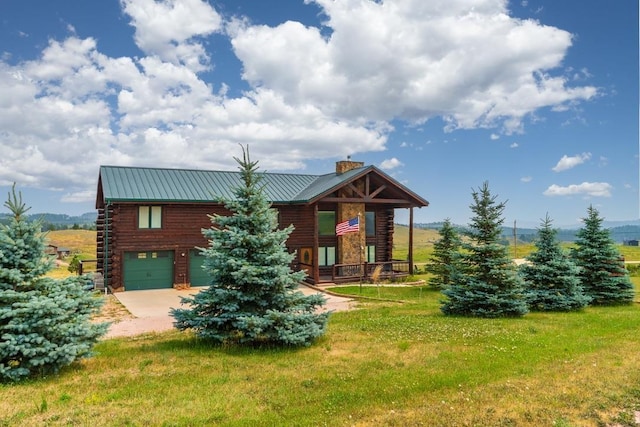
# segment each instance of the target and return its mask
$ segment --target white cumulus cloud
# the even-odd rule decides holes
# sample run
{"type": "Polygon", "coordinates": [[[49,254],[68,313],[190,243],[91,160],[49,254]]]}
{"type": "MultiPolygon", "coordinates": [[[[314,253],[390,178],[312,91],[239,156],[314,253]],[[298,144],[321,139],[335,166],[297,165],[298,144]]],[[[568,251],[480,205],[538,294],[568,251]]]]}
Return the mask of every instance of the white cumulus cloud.
{"type": "Polygon", "coordinates": [[[546,196],[563,196],[582,195],[594,197],[610,197],[613,188],[610,184],[603,182],[584,182],[580,184],[574,184],[567,186],[561,186],[554,184],[548,187],[549,188],[542,193],[546,196]]]}
{"type": "Polygon", "coordinates": [[[209,56],[198,37],[207,35],[220,30],[222,25],[221,17],[211,6],[200,0],[121,0],[121,4],[124,10],[131,18],[131,25],[135,27],[135,41],[139,48],[149,55],[158,55],[162,60],[171,62],[184,64],[194,71],[200,71],[206,68],[209,61],[209,56]]]}
{"type": "MultiPolygon", "coordinates": [[[[36,58],[10,64],[11,53],[3,53],[0,62],[0,182],[59,190],[64,201],[91,200],[99,164],[228,169],[238,166],[227,154],[237,152],[238,144],[248,144],[264,170],[302,169],[309,159],[343,158],[356,153],[384,151],[396,120],[414,124],[441,116],[448,129],[497,128],[491,138],[522,130],[525,119],[538,109],[574,106],[597,95],[596,87],[578,84],[562,74],[562,61],[573,41],[570,32],[509,16],[507,0],[386,0],[382,2],[359,0],[314,0],[323,10],[324,23],[309,27],[291,20],[277,26],[254,25],[242,17],[225,22],[212,2],[197,0],[120,0],[123,14],[135,31],[132,43],[140,47],[140,56],[109,56],[100,50],[95,38],[71,34],[63,40],[51,39],[36,58]],[[226,36],[241,63],[242,77],[248,87],[230,89],[204,72],[216,66],[214,52],[224,48],[213,43],[226,36]]],[[[380,166],[389,170],[402,165],[397,158],[385,160],[380,166]]]]}
{"type": "Polygon", "coordinates": [[[565,106],[594,97],[598,89],[588,86],[570,86],[570,77],[556,72],[573,40],[571,33],[531,20],[522,20],[508,16],[508,5],[506,0],[454,0],[446,2],[417,0],[389,0],[382,2],[355,0],[315,0],[327,16],[326,27],[331,33],[329,38],[317,28],[290,21],[275,27],[245,24],[235,27],[231,40],[236,54],[243,63],[244,76],[251,84],[265,86],[281,93],[287,103],[310,102],[329,113],[353,119],[384,120],[399,119],[420,123],[437,116],[444,118],[448,128],[500,127],[507,133],[521,131],[524,118],[540,108],[565,106]]]}
{"type": "Polygon", "coordinates": [[[573,168],[591,159],[591,153],[586,152],[575,156],[570,156],[564,155],[552,169],[554,172],[559,172],[573,168]]]}
{"type": "Polygon", "coordinates": [[[389,170],[394,169],[398,167],[403,166],[403,163],[396,158],[395,157],[393,158],[384,160],[380,165],[380,168],[384,170],[389,170]]]}

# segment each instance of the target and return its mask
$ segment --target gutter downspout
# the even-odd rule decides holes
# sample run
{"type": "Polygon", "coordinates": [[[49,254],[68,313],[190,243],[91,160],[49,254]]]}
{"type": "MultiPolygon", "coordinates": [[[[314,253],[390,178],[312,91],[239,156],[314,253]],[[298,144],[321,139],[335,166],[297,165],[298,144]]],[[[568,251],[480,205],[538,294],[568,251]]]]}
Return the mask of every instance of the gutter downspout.
{"type": "Polygon", "coordinates": [[[104,237],[105,241],[104,245],[103,266],[103,277],[105,289],[105,293],[107,293],[109,284],[108,282],[109,260],[109,255],[108,257],[109,249],[109,208],[112,202],[107,202],[105,206],[105,224],[104,237]]]}

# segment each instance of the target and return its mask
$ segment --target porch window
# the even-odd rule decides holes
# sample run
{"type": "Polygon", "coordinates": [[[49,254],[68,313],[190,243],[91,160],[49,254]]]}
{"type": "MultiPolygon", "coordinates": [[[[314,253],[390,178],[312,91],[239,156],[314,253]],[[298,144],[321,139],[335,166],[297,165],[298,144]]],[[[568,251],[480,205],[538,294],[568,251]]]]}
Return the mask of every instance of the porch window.
{"type": "Polygon", "coordinates": [[[366,258],[368,263],[375,263],[376,261],[376,246],[374,245],[367,245],[366,248],[366,258]]]}
{"type": "Polygon", "coordinates": [[[335,235],[336,221],[335,211],[318,211],[318,231],[319,235],[328,236],[335,235]]]}
{"type": "Polygon", "coordinates": [[[318,247],[318,260],[319,266],[331,266],[335,264],[335,247],[318,247]]]}
{"type": "Polygon", "coordinates": [[[138,225],[139,229],[157,229],[161,228],[162,220],[162,208],[159,206],[139,206],[138,225]]]}
{"type": "Polygon", "coordinates": [[[366,236],[370,236],[372,237],[376,235],[375,218],[375,212],[366,212],[365,215],[365,222],[366,236]]]}

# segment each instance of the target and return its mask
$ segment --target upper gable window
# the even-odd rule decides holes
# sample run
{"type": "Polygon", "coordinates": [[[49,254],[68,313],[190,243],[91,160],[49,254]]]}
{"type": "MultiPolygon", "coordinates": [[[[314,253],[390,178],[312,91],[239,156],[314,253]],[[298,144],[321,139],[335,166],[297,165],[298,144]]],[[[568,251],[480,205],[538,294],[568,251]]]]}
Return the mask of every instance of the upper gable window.
{"type": "Polygon", "coordinates": [[[138,225],[139,229],[157,229],[161,228],[162,224],[162,210],[161,206],[139,206],[138,225]]]}

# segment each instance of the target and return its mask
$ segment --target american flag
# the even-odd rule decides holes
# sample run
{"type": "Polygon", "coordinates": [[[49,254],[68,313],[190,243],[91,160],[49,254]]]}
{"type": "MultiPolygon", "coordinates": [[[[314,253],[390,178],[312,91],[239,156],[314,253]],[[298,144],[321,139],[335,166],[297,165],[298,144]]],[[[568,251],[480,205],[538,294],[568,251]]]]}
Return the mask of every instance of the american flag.
{"type": "Polygon", "coordinates": [[[356,217],[342,222],[336,225],[336,235],[339,236],[352,232],[359,232],[359,217],[356,217]]]}

